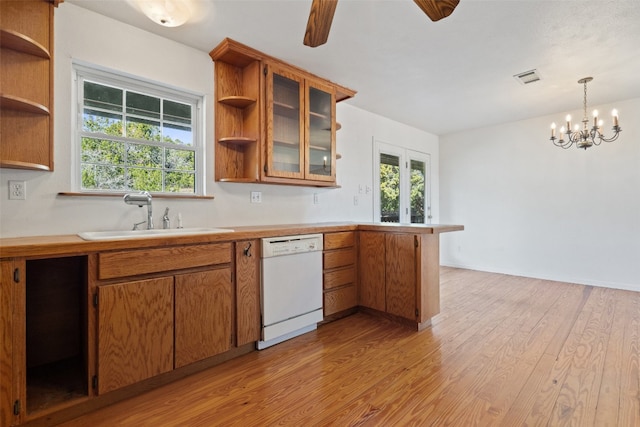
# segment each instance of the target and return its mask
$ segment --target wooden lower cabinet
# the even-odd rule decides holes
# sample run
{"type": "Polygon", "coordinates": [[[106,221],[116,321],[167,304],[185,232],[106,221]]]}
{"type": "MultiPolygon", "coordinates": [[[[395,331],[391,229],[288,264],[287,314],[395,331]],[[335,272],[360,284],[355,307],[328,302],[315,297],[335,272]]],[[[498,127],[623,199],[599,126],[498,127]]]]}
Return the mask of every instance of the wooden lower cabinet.
{"type": "Polygon", "coordinates": [[[409,234],[395,234],[387,233],[385,236],[385,250],[387,255],[384,262],[385,270],[385,286],[386,312],[392,314],[411,320],[415,319],[417,315],[416,294],[416,236],[409,234]]]}
{"type": "Polygon", "coordinates": [[[0,426],[6,426],[18,424],[23,418],[23,411],[14,412],[14,405],[18,402],[26,401],[26,367],[24,362],[25,354],[25,322],[20,320],[25,318],[25,293],[24,278],[25,264],[24,260],[1,260],[0,265],[0,370],[0,426]]]}
{"type": "Polygon", "coordinates": [[[381,311],[386,311],[385,280],[385,262],[386,258],[385,233],[381,232],[375,232],[363,231],[359,233],[359,240],[358,244],[359,252],[359,268],[360,272],[359,285],[359,305],[381,311]]]}
{"type": "Polygon", "coordinates": [[[352,230],[347,232],[324,233],[323,272],[323,308],[325,319],[329,316],[335,315],[349,309],[357,307],[357,255],[356,234],[352,230]]]}
{"type": "Polygon", "coordinates": [[[174,368],[174,278],[172,276],[108,285],[98,286],[98,393],[103,394],[162,373],[168,372],[174,368]]]}
{"type": "Polygon", "coordinates": [[[368,231],[359,231],[359,268],[360,272],[359,291],[359,305],[416,322],[419,329],[429,324],[431,318],[439,312],[439,234],[421,234],[368,231]]]}
{"type": "Polygon", "coordinates": [[[175,280],[175,369],[229,350],[232,343],[232,285],[230,268],[221,268],[202,272],[176,275],[175,280]]]}
{"type": "Polygon", "coordinates": [[[260,340],[261,324],[260,313],[261,309],[260,304],[260,241],[256,239],[254,240],[240,241],[235,243],[236,315],[236,345],[240,346],[260,340]]]}

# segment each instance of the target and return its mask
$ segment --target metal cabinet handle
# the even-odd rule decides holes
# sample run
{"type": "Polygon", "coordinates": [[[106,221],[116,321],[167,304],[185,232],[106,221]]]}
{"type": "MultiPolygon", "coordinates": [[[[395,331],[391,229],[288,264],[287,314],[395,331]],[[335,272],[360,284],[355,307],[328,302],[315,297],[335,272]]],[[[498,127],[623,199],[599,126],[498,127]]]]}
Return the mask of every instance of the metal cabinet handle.
{"type": "Polygon", "coordinates": [[[251,251],[252,244],[253,243],[249,242],[247,247],[245,247],[243,251],[244,255],[245,256],[250,257],[252,256],[251,251]]]}

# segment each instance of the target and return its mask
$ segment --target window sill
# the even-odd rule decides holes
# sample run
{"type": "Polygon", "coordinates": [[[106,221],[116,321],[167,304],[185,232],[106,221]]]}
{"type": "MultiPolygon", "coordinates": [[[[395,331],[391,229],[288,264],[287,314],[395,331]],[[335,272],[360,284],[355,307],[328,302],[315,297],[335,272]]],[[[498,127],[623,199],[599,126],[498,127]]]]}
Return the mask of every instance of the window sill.
{"type": "MultiPolygon", "coordinates": [[[[59,192],[57,196],[72,197],[117,197],[122,198],[128,192],[120,192],[106,193],[102,192],[98,193],[84,192],[59,192]]],[[[152,194],[152,199],[190,199],[213,200],[215,196],[207,196],[209,195],[201,196],[197,195],[163,194],[152,194]]]]}

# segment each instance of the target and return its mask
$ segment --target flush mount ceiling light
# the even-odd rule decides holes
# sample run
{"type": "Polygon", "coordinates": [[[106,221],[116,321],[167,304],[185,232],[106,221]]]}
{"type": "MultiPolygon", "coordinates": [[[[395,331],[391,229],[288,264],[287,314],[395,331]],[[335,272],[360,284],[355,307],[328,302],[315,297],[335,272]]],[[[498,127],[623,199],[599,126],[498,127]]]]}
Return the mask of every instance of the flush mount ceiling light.
{"type": "Polygon", "coordinates": [[[185,23],[191,17],[191,12],[186,1],[182,0],[137,0],[138,5],[144,14],[150,19],[158,24],[168,27],[176,27],[185,23]]]}
{"type": "Polygon", "coordinates": [[[601,131],[604,121],[598,119],[598,110],[593,110],[593,126],[589,128],[589,119],[587,115],[587,83],[594,79],[591,77],[584,77],[577,82],[584,85],[584,98],[583,105],[584,109],[583,126],[581,130],[579,124],[575,124],[574,131],[571,130],[571,115],[566,115],[566,131],[564,126],[560,128],[559,139],[555,137],[556,128],[556,124],[552,122],[551,129],[551,140],[553,144],[564,149],[568,148],[575,143],[577,148],[586,149],[594,145],[600,145],[601,141],[610,142],[614,141],[618,138],[620,130],[618,118],[618,113],[615,108],[612,112],[613,123],[612,130],[614,133],[611,138],[605,138],[601,131]],[[565,135],[568,140],[563,140],[565,135]]]}

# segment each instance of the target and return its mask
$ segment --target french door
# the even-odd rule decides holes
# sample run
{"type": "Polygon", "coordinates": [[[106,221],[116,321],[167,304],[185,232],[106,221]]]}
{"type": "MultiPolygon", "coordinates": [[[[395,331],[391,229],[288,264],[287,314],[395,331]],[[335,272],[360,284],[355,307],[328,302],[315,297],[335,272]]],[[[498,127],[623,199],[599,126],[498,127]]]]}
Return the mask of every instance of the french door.
{"type": "Polygon", "coordinates": [[[379,222],[412,223],[431,223],[430,184],[430,155],[377,141],[374,141],[374,203],[374,221],[379,222]]]}

